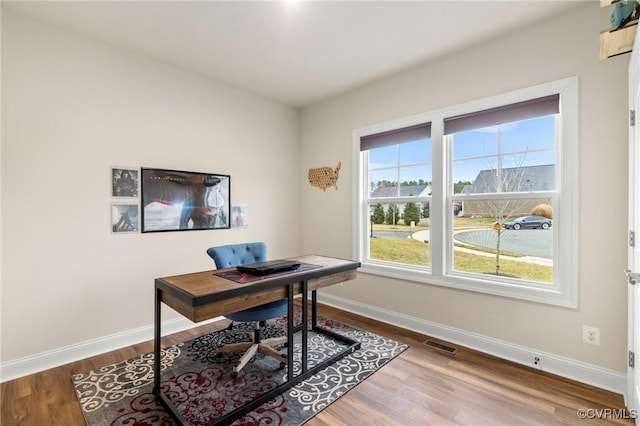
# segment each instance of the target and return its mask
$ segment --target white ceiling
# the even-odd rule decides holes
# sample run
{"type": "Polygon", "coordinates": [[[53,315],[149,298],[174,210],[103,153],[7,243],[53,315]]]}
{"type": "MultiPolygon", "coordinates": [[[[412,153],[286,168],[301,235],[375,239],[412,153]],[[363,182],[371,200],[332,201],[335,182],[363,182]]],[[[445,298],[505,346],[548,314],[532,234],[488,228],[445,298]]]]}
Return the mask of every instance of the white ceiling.
{"type": "Polygon", "coordinates": [[[305,106],[444,55],[502,35],[519,27],[569,10],[586,0],[560,1],[480,1],[210,1],[57,1],[45,2],[4,0],[2,6],[45,20],[198,73],[224,83],[251,91],[293,106],[305,106]]]}

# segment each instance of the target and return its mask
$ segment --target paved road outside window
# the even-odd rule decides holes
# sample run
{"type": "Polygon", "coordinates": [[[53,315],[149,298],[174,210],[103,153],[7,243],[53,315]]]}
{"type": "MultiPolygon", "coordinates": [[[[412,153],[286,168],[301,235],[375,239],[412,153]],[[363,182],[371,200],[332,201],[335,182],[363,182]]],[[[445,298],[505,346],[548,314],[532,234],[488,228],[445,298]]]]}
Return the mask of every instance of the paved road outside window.
{"type": "MultiPolygon", "coordinates": [[[[525,255],[550,259],[553,257],[553,231],[550,229],[546,230],[530,229],[525,230],[502,230],[500,244],[501,250],[525,255]]],[[[493,230],[473,230],[471,231],[462,231],[454,233],[454,238],[459,241],[466,244],[492,249],[496,249],[497,236],[497,232],[493,230]]]]}

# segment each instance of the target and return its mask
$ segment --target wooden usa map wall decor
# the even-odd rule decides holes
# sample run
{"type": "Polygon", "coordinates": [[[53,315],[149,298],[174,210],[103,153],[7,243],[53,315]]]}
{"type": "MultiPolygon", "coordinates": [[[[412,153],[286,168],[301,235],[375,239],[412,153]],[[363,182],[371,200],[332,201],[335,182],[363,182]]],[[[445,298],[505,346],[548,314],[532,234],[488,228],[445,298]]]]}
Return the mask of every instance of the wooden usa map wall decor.
{"type": "Polygon", "coordinates": [[[320,188],[324,191],[329,187],[333,186],[337,191],[337,181],[339,176],[339,172],[341,167],[341,162],[339,161],[335,169],[328,167],[310,168],[308,172],[308,180],[312,186],[320,188]]]}

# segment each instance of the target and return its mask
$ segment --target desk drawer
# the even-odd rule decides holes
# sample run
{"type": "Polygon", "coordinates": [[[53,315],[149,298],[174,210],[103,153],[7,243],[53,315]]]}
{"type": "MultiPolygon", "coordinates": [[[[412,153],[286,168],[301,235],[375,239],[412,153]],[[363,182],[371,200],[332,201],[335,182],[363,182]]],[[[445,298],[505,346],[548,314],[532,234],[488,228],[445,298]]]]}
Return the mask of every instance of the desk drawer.
{"type": "Polygon", "coordinates": [[[312,279],[308,281],[308,290],[310,291],[319,289],[328,286],[347,281],[355,279],[357,276],[357,272],[355,269],[336,274],[312,279]]]}

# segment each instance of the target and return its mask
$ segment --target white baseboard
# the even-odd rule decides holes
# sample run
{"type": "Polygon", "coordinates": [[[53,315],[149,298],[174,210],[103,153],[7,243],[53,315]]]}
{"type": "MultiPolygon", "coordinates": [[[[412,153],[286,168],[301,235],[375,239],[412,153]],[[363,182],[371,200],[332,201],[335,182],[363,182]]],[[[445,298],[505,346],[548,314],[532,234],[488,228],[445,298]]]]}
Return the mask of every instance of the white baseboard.
{"type": "MultiPolygon", "coordinates": [[[[153,326],[149,325],[135,329],[95,339],[14,360],[0,364],[0,382],[4,382],[93,356],[153,339],[153,326]]],[[[219,317],[196,324],[184,318],[178,318],[161,322],[162,336],[201,326],[223,318],[219,317]]]]}
{"type": "MultiPolygon", "coordinates": [[[[556,355],[513,344],[462,330],[352,301],[323,293],[318,293],[319,302],[367,317],[467,347],[521,364],[536,368],[564,377],[624,395],[626,391],[626,374],[556,355]],[[536,356],[540,359],[539,365],[535,365],[533,361],[536,356]]],[[[135,329],[49,351],[0,364],[0,382],[4,382],[86,358],[149,340],[153,338],[153,326],[149,325],[135,329]]],[[[218,318],[195,324],[184,318],[178,318],[162,322],[163,336],[219,320],[218,318]]]]}
{"type": "Polygon", "coordinates": [[[627,387],[627,377],[625,373],[596,366],[579,361],[521,346],[466,331],[367,305],[324,293],[317,293],[319,302],[383,322],[387,323],[473,349],[501,358],[538,369],[583,383],[591,385],[620,394],[625,396],[627,387]],[[540,361],[538,365],[534,364],[534,357],[538,357],[540,361]]]}

